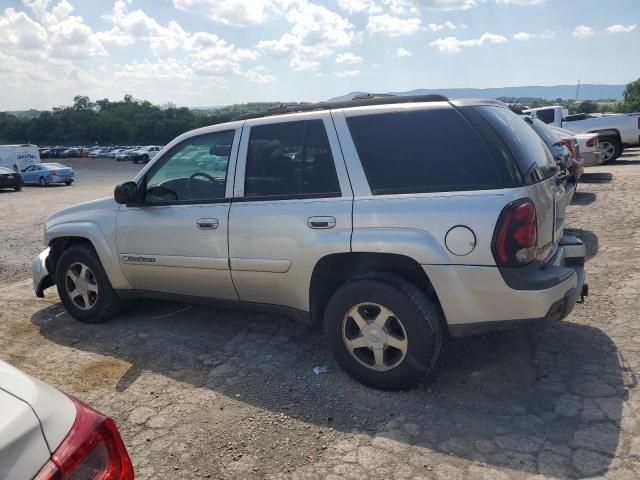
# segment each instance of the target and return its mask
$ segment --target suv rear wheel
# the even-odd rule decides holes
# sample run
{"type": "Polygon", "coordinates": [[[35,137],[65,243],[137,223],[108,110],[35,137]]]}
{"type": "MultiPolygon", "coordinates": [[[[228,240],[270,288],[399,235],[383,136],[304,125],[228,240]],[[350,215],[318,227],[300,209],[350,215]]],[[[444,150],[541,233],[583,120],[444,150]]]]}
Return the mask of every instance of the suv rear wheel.
{"type": "Polygon", "coordinates": [[[357,277],[345,283],[332,296],[325,311],[324,324],[325,335],[337,362],[353,378],[368,386],[384,390],[398,390],[410,387],[435,367],[442,345],[442,316],[437,306],[413,284],[396,275],[388,274],[370,274],[357,277]]]}
{"type": "Polygon", "coordinates": [[[56,268],[56,285],[59,296],[67,311],[77,320],[87,323],[100,323],[108,320],[116,312],[118,305],[118,300],[105,272],[94,250],[86,246],[74,246],[62,253],[56,268]]]}

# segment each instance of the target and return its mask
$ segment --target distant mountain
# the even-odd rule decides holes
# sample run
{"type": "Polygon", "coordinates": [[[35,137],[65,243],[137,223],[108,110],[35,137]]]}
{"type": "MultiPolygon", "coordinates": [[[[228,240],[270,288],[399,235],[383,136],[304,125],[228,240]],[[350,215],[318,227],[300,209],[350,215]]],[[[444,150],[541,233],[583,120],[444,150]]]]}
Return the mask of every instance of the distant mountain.
{"type": "MultiPolygon", "coordinates": [[[[518,98],[523,97],[553,100],[558,98],[567,99],[575,98],[576,92],[576,85],[557,85],[553,86],[532,86],[485,88],[480,89],[472,88],[426,89],[419,89],[402,92],[387,92],[397,95],[415,95],[438,94],[444,95],[450,98],[473,98],[494,99],[500,97],[513,97],[518,98]]],[[[622,100],[625,85],[581,84],[579,92],[579,100],[602,100],[607,99],[622,100]]],[[[345,95],[328,99],[329,102],[345,101],[364,92],[352,92],[345,95]]]]}

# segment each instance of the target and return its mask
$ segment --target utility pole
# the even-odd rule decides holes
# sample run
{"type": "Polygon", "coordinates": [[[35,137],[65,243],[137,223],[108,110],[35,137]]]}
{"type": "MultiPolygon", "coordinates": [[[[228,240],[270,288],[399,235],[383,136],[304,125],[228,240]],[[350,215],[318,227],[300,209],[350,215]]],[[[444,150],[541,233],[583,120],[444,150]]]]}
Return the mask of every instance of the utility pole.
{"type": "Polygon", "coordinates": [[[576,103],[579,97],[579,93],[581,80],[579,78],[578,81],[576,91],[575,99],[576,103]]]}

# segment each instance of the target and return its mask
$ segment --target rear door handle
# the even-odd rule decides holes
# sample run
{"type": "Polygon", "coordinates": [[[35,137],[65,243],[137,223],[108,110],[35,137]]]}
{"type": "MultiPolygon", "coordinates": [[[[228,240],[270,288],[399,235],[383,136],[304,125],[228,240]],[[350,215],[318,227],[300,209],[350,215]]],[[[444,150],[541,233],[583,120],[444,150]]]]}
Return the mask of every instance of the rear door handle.
{"type": "Polygon", "coordinates": [[[314,216],[307,219],[307,224],[309,228],[318,229],[327,229],[334,228],[336,224],[336,218],[329,216],[314,216]]]}
{"type": "Polygon", "coordinates": [[[203,218],[196,220],[197,229],[206,230],[212,230],[217,229],[219,224],[218,219],[214,218],[203,218]]]}

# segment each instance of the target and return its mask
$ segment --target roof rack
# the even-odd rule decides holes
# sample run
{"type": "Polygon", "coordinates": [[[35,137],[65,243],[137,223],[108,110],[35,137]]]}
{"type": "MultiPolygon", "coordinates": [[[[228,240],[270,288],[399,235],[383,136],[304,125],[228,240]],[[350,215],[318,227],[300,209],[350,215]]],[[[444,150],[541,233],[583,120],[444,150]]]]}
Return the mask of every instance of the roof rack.
{"type": "Polygon", "coordinates": [[[283,104],[261,112],[243,114],[234,118],[233,120],[244,120],[292,113],[349,108],[363,106],[394,104],[432,102],[450,101],[446,96],[436,94],[407,96],[402,96],[387,94],[360,94],[353,97],[352,100],[336,102],[323,102],[307,104],[283,104]]]}

